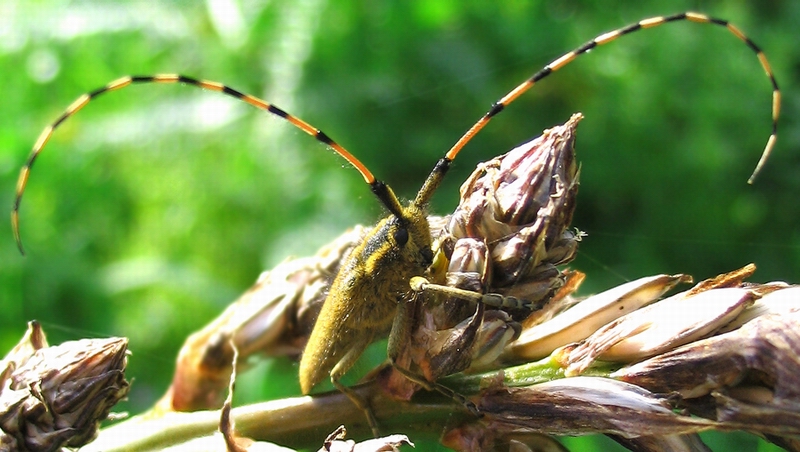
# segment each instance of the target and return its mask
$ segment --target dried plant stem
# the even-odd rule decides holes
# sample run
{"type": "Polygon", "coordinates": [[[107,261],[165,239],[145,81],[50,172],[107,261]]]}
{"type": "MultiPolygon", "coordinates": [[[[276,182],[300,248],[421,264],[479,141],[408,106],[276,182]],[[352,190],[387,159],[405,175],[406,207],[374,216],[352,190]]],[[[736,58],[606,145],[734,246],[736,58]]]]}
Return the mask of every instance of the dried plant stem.
{"type": "MultiPolygon", "coordinates": [[[[345,396],[337,391],[313,397],[305,396],[265,402],[234,408],[231,413],[238,434],[259,441],[273,442],[293,448],[317,448],[325,437],[340,425],[346,424],[349,438],[366,438],[370,436],[370,430],[366,425],[363,413],[345,396]]],[[[83,448],[83,452],[155,451],[216,432],[219,424],[220,410],[184,413],[180,412],[148,412],[104,429],[95,441],[83,448]]],[[[387,397],[378,389],[376,380],[356,387],[357,392],[369,400],[379,421],[382,434],[413,431],[416,438],[428,436],[437,439],[448,424],[469,416],[465,409],[436,394],[420,394],[411,402],[398,402],[387,397]]]]}
{"type": "MultiPolygon", "coordinates": [[[[320,440],[342,424],[346,424],[350,438],[368,438],[371,434],[362,412],[343,394],[336,390],[322,395],[296,397],[253,404],[234,408],[231,413],[238,434],[259,441],[267,441],[298,449],[319,447],[320,440]]],[[[219,426],[220,410],[188,412],[160,412],[152,410],[102,430],[98,438],[80,450],[87,452],[155,451],[193,439],[214,434],[219,426]]],[[[419,392],[410,403],[392,400],[379,389],[377,379],[354,388],[361,396],[370,401],[380,425],[381,434],[413,433],[415,440],[427,438],[438,439],[446,429],[472,418],[465,408],[435,393],[419,392]]],[[[496,384],[501,377],[505,385],[518,387],[563,378],[563,371],[546,359],[508,369],[507,373],[497,371],[476,375],[455,375],[444,380],[448,386],[466,395],[475,394],[488,385],[496,384]]],[[[609,372],[597,370],[597,374],[609,372]]]]}

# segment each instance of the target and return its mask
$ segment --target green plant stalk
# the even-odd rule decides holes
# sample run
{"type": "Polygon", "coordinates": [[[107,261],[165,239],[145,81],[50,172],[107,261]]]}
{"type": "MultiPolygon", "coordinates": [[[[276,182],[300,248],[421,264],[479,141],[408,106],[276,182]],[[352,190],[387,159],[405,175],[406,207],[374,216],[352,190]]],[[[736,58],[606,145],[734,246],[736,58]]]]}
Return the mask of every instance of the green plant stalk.
{"type": "MultiPolygon", "coordinates": [[[[363,414],[347,397],[336,390],[320,395],[289,398],[237,407],[231,411],[237,434],[259,441],[266,441],[294,448],[319,448],[326,436],[340,425],[347,425],[348,437],[358,440],[371,436],[363,414]]],[[[152,410],[103,429],[96,440],[83,448],[83,452],[157,451],[192,439],[210,435],[217,431],[220,417],[220,410],[189,412],[157,412],[152,410]]],[[[359,394],[370,401],[380,425],[381,434],[403,433],[413,436],[412,440],[437,439],[447,427],[472,418],[467,410],[436,393],[418,392],[409,403],[391,399],[380,390],[377,381],[373,380],[355,388],[359,394]]],[[[504,371],[503,383],[510,386],[523,386],[563,378],[563,372],[547,359],[510,368],[504,371]]],[[[448,386],[466,395],[475,395],[491,381],[497,381],[498,371],[477,375],[456,375],[443,380],[448,386]]]]}

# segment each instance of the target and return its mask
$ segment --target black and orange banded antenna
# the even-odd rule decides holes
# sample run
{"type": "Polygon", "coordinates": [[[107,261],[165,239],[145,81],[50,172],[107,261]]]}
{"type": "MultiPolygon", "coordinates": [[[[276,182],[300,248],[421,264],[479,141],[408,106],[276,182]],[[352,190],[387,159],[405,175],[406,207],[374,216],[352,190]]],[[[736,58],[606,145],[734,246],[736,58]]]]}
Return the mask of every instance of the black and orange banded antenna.
{"type": "MultiPolygon", "coordinates": [[[[498,114],[538,82],[572,62],[578,57],[595,48],[609,43],[624,35],[672,22],[684,21],[721,26],[743,42],[755,53],[772,86],[772,129],[765,147],[748,183],[753,183],[773,150],[776,141],[781,99],[778,85],[766,56],[760,48],[736,26],[726,21],[695,12],[685,12],[667,16],[651,17],[600,35],[554,60],[498,100],[448,151],[437,163],[412,203],[418,207],[427,204],[453,161],[464,146],[498,114]]],[[[322,132],[298,118],[267,102],[216,82],[199,80],[181,75],[124,76],[97,90],[81,96],[67,108],[57,120],[43,130],[33,147],[31,154],[21,170],[16,189],[16,195],[11,214],[12,228],[20,252],[24,253],[19,230],[19,206],[33,163],[57,127],[92,100],[104,93],[120,89],[135,83],[183,83],[193,86],[223,93],[280,117],[330,147],[356,168],[376,195],[392,214],[404,222],[403,207],[392,191],[385,183],[376,179],[363,164],[345,149],[322,132]]]]}
{"type": "MultiPolygon", "coordinates": [[[[579,56],[599,46],[607,44],[622,36],[644,29],[656,27],[670,22],[685,21],[722,26],[746,44],[756,55],[772,86],[773,97],[772,106],[772,129],[759,161],[747,182],[752,184],[771,154],[777,138],[777,127],[780,110],[781,97],[779,87],[770,65],[763,51],[737,27],[725,20],[714,18],[695,12],[684,12],[668,16],[651,17],[600,35],[554,60],[505,95],[492,105],[489,111],[482,116],[451,148],[440,161],[437,167],[446,168],[456,157],[463,147],[495,117],[514,101],[541,80],[572,62],[579,56]]],[[[418,194],[416,202],[424,203],[426,200],[419,197],[431,195],[423,190],[418,194]]]]}
{"type": "MultiPolygon", "coordinates": [[[[163,84],[182,83],[208,90],[220,92],[284,119],[293,125],[331,148],[356,168],[380,199],[384,199],[385,184],[374,177],[367,167],[343,147],[330,138],[327,134],[276,106],[256,97],[241,92],[218,82],[202,80],[176,74],[161,74],[145,76],[126,76],[113,81],[103,87],[80,96],[52,123],[41,132],[33,147],[28,159],[21,169],[16,188],[16,196],[12,207],[11,218],[13,233],[20,252],[24,254],[19,227],[19,207],[33,164],[57,128],[93,100],[105,93],[122,89],[134,84],[158,83],[163,84]]],[[[391,212],[394,205],[384,202],[391,212]]]]}

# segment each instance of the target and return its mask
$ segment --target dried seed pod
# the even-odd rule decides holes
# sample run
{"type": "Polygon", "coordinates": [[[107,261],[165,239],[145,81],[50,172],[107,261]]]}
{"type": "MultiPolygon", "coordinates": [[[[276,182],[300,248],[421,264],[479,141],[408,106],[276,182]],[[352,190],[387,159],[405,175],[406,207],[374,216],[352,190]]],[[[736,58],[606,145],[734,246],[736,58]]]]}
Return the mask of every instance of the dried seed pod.
{"type": "Polygon", "coordinates": [[[636,334],[616,343],[597,358],[618,362],[629,362],[662,353],[683,344],[692,342],[713,333],[733,319],[755,300],[755,294],[747,289],[727,288],[711,290],[689,297],[674,305],[666,300],[663,306],[656,302],[648,312],[643,309],[640,316],[648,324],[647,316],[658,320],[651,323],[649,327],[642,325],[636,334]],[[693,306],[686,311],[689,315],[670,315],[680,305],[687,306],[690,302],[693,306]]]}
{"type": "Polygon", "coordinates": [[[565,367],[567,376],[580,374],[597,359],[606,361],[629,362],[651,357],[704,337],[721,328],[739,315],[757,296],[753,290],[728,286],[741,284],[741,276],[746,268],[703,281],[691,289],[625,315],[599,329],[577,346],[567,347],[555,353],[555,359],[565,367]]]}
{"type": "MultiPolygon", "coordinates": [[[[487,311],[483,304],[451,296],[443,296],[436,302],[432,299],[417,305],[417,314],[412,337],[405,349],[407,356],[400,358],[405,362],[414,363],[428,381],[436,381],[441,377],[462,371],[470,367],[473,359],[492,360],[496,357],[495,350],[504,346],[514,335],[514,323],[507,314],[491,314],[498,311],[487,311]]],[[[489,278],[488,249],[483,241],[472,239],[462,239],[457,242],[449,261],[445,279],[447,286],[479,293],[485,292],[489,278]]]]}
{"type": "MultiPolygon", "coordinates": [[[[484,241],[470,238],[465,238],[457,241],[451,255],[445,277],[445,284],[450,287],[468,290],[479,293],[484,293],[488,290],[491,279],[491,270],[489,249],[484,241]]],[[[473,315],[476,310],[475,304],[458,297],[445,297],[438,303],[432,304],[428,311],[436,329],[444,329],[451,328],[473,315]]]]}
{"type": "Polygon", "coordinates": [[[759,292],[765,287],[776,290],[770,292],[758,299],[731,322],[720,330],[721,333],[732,331],[738,328],[752,320],[764,315],[773,314],[783,315],[792,313],[800,310],[800,286],[786,286],[785,283],[771,283],[757,286],[751,288],[759,292]]]}
{"type": "Polygon", "coordinates": [[[464,370],[468,372],[479,372],[497,367],[497,361],[504,351],[508,344],[512,342],[518,338],[522,330],[520,324],[513,321],[509,315],[503,311],[499,310],[489,310],[484,314],[483,321],[481,328],[478,332],[478,338],[475,346],[472,352],[472,359],[469,368],[464,370]]]}
{"type": "MultiPolygon", "coordinates": [[[[62,447],[82,447],[96,436],[99,425],[108,415],[112,407],[128,393],[129,386],[124,377],[127,355],[127,340],[123,338],[104,339],[85,339],[37,349],[26,359],[16,362],[19,366],[8,372],[3,372],[4,379],[0,388],[0,443],[9,450],[38,452],[57,450],[62,447]]],[[[30,326],[27,337],[35,337],[34,326],[30,326]]],[[[14,353],[21,350],[17,346],[14,353]]]]}
{"type": "Polygon", "coordinates": [[[506,154],[482,164],[461,187],[461,201],[445,229],[446,241],[452,242],[468,237],[484,241],[489,246],[491,271],[493,278],[490,285],[495,290],[522,283],[532,276],[543,274],[537,268],[541,265],[552,266],[570,261],[574,256],[579,235],[567,231],[573,215],[578,186],[578,170],[574,154],[575,130],[583,115],[574,114],[565,125],[547,130],[539,137],[514,149],[506,154]]]}
{"type": "MultiPolygon", "coordinates": [[[[517,338],[521,329],[517,321],[531,314],[530,308],[492,307],[466,299],[464,295],[447,292],[446,287],[466,290],[473,294],[498,294],[492,299],[502,301],[517,298],[540,308],[567,279],[554,265],[573,259],[580,235],[566,230],[572,217],[577,189],[578,170],[574,158],[575,129],[583,115],[575,114],[566,124],[547,130],[539,137],[493,160],[480,164],[461,188],[461,202],[441,233],[440,248],[426,276],[439,290],[423,291],[425,297],[419,297],[407,321],[406,338],[401,341],[402,349],[394,358],[395,365],[420,374],[433,383],[441,377],[462,371],[492,368],[507,344],[517,338]]],[[[413,384],[394,375],[385,378],[384,389],[405,400],[413,393],[413,384]]]]}
{"type": "Polygon", "coordinates": [[[20,342],[9,351],[0,363],[0,385],[4,386],[9,376],[18,368],[30,359],[37,350],[48,347],[48,343],[44,332],[40,324],[36,320],[28,323],[27,330],[20,342]]]}
{"type": "MultiPolygon", "coordinates": [[[[583,115],[575,114],[563,125],[544,131],[542,135],[496,158],[481,164],[461,187],[461,202],[443,230],[444,247],[451,249],[446,285],[483,293],[496,292],[542,305],[566,280],[554,265],[570,261],[574,256],[580,235],[566,230],[572,218],[578,186],[578,169],[575,159],[575,130],[583,115]]],[[[497,309],[487,309],[483,317],[483,327],[472,319],[477,309],[463,300],[450,298],[441,303],[443,314],[435,315],[437,325],[449,327],[456,321],[463,327],[482,328],[473,342],[479,344],[470,357],[481,362],[475,368],[485,368],[500,354],[501,344],[518,337],[519,328],[507,314],[492,313],[497,309]]],[[[531,312],[510,310],[523,318],[531,312]]]]}
{"type": "Polygon", "coordinates": [[[800,434],[800,421],[798,417],[797,401],[800,396],[800,311],[794,310],[778,314],[767,314],[754,319],[736,330],[692,343],[669,352],[621,369],[610,376],[644,387],[654,392],[680,395],[678,407],[693,414],[715,420],[728,429],[738,429],[758,432],[791,451],[796,449],[789,444],[797,445],[795,437],[800,434]]]}
{"type": "Polygon", "coordinates": [[[479,409],[485,414],[484,423],[486,427],[502,435],[530,432],[560,435],[577,435],[593,433],[613,434],[628,437],[693,433],[719,426],[716,422],[678,414],[663,399],[635,385],[600,377],[573,377],[524,387],[500,388],[485,391],[481,394],[479,409]]]}
{"type": "MultiPolygon", "coordinates": [[[[685,398],[694,398],[709,394],[721,388],[730,388],[742,382],[745,376],[760,377],[755,380],[749,380],[750,385],[760,381],[763,386],[770,388],[773,397],[794,404],[800,394],[800,311],[796,310],[782,314],[770,314],[756,318],[736,330],[691,343],[684,346],[641,362],[627,366],[615,372],[611,376],[643,387],[658,393],[676,393],[685,398]]],[[[800,306],[800,299],[795,299],[794,303],[800,306]]]]}
{"type": "Polygon", "coordinates": [[[680,282],[692,281],[688,275],[661,275],[638,279],[585,299],[571,308],[540,324],[523,330],[518,340],[511,345],[509,352],[514,358],[537,359],[547,356],[557,348],[587,338],[599,328],[627,313],[635,311],[641,307],[651,303],[680,282]]]}

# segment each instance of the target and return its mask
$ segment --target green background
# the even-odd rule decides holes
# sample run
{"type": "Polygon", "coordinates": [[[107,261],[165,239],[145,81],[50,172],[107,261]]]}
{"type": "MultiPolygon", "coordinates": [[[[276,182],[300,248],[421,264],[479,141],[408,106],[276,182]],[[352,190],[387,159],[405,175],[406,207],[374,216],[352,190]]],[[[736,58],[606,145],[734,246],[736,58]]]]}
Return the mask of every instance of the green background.
{"type": "MultiPolygon", "coordinates": [[[[596,35],[649,16],[694,10],[733,21],[765,50],[784,93],[783,113],[776,152],[753,187],[746,184],[770,131],[771,88],[753,53],[721,27],[677,23],[627,36],[584,57],[545,80],[496,118],[462,153],[434,201],[433,212],[446,213],[455,206],[458,186],[476,163],[503,152],[580,111],[586,116],[577,133],[582,182],[574,225],[589,234],[572,266],[589,274],[581,293],[595,292],[643,275],[684,272],[703,279],[754,262],[760,267],[753,281],[800,281],[800,164],[799,141],[800,3],[793,1],[651,1],[620,4],[584,1],[433,1],[383,2],[218,0],[205,2],[109,2],[97,1],[3,1],[0,6],[0,201],[10,208],[18,172],[40,130],[78,96],[123,75],[174,72],[219,81],[269,100],[324,130],[406,198],[412,197],[436,161],[493,102],[545,64],[596,35]]],[[[264,270],[291,255],[307,255],[354,223],[373,223],[383,213],[356,171],[311,138],[275,118],[222,96],[186,86],[137,86],[100,98],[59,129],[35,166],[21,210],[21,223],[28,256],[19,256],[7,221],[0,224],[0,345],[5,351],[22,335],[27,320],[40,319],[53,342],[92,336],[128,336],[133,353],[128,372],[135,380],[129,401],[119,408],[136,413],[149,406],[167,388],[182,339],[214,317],[264,270]]],[[[241,400],[257,400],[298,393],[295,364],[282,360],[266,362],[242,378],[241,400]]]]}

